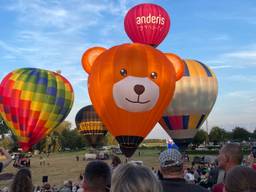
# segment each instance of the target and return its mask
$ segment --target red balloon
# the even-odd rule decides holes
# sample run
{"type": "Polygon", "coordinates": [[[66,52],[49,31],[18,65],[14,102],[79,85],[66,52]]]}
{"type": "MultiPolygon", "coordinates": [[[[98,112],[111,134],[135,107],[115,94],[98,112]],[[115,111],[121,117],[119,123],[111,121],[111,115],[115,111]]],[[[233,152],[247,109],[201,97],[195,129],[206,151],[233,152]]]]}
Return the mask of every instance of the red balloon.
{"type": "Polygon", "coordinates": [[[128,11],[125,17],[124,24],[125,30],[130,39],[134,42],[146,44],[151,45],[155,47],[159,45],[164,39],[168,33],[170,28],[170,18],[167,12],[163,8],[158,5],[154,4],[139,4],[132,8],[128,11]]]}

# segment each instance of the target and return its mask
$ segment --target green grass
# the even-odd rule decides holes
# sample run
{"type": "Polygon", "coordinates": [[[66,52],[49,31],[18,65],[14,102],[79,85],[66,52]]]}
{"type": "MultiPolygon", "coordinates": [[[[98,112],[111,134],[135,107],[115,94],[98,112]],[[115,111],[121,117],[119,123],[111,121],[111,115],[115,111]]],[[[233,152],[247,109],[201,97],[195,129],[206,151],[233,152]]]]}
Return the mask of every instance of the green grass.
{"type": "MultiPolygon", "coordinates": [[[[77,182],[79,177],[80,173],[83,173],[85,167],[88,162],[86,161],[82,161],[83,156],[84,158],[85,151],[81,151],[77,152],[67,152],[50,154],[49,158],[45,158],[46,160],[46,164],[44,167],[40,166],[40,162],[39,155],[31,157],[31,167],[33,183],[35,185],[41,185],[42,176],[48,175],[49,184],[53,185],[54,184],[59,186],[63,184],[64,181],[69,179],[73,181],[73,182],[77,182]],[[78,163],[75,158],[77,155],[80,157],[80,161],[78,163]]],[[[158,152],[160,151],[154,150],[140,150],[142,156],[138,157],[138,150],[130,160],[139,160],[143,161],[146,166],[150,167],[155,166],[153,167],[158,168],[158,152]]],[[[12,164],[5,169],[4,169],[3,173],[11,173],[15,174],[18,169],[12,167],[12,164]]],[[[0,181],[0,188],[7,186],[12,182],[10,181],[0,181]]],[[[123,162],[125,162],[125,156],[120,156],[123,162]]],[[[111,160],[106,161],[110,166],[111,160]]]]}
{"type": "MultiPolygon", "coordinates": [[[[49,158],[46,158],[46,164],[44,167],[40,167],[40,162],[39,155],[31,157],[31,166],[33,185],[42,185],[42,176],[48,175],[49,184],[53,185],[53,184],[58,186],[62,185],[65,180],[71,180],[76,183],[80,174],[83,173],[85,167],[88,162],[81,159],[84,157],[85,151],[80,151],[76,152],[68,152],[56,153],[50,154],[49,158]],[[75,156],[80,156],[80,160],[81,161],[77,162],[75,156]]],[[[145,166],[149,167],[149,168],[153,167],[158,170],[159,166],[159,160],[158,160],[161,149],[138,149],[130,160],[136,160],[143,161],[145,166]],[[138,155],[140,150],[140,156],[138,155]]],[[[18,169],[12,167],[10,164],[4,171],[6,173],[11,173],[15,174],[18,169]]],[[[0,188],[7,186],[12,182],[10,181],[0,181],[0,188]]],[[[127,160],[123,155],[119,155],[123,163],[127,160]]],[[[106,161],[110,166],[111,160],[106,161]]],[[[194,155],[190,155],[190,159],[192,160],[194,155]]]]}

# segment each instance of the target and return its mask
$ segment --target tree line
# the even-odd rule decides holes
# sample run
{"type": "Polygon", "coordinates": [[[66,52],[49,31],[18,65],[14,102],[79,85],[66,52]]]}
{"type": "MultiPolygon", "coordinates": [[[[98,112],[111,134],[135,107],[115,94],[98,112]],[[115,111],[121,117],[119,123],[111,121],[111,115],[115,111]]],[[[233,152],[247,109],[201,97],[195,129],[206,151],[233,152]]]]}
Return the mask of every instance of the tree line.
{"type": "MultiPolygon", "coordinates": [[[[33,147],[40,151],[51,152],[65,150],[65,149],[72,150],[76,150],[81,149],[86,147],[90,147],[89,143],[88,143],[83,134],[82,136],[77,129],[71,129],[72,124],[67,121],[63,121],[59,126],[55,128],[53,132],[33,147]]],[[[204,130],[200,129],[195,136],[193,140],[193,144],[197,146],[201,144],[211,142],[216,145],[222,142],[232,141],[233,142],[252,141],[256,141],[256,129],[252,132],[250,132],[244,128],[240,127],[236,127],[231,131],[227,131],[223,128],[217,127],[213,127],[209,134],[204,130]]],[[[17,141],[16,137],[12,134],[10,130],[4,122],[0,116],[0,136],[1,134],[0,146],[3,146],[13,150],[17,150],[18,148],[17,141]],[[7,132],[11,134],[11,139],[4,136],[7,132]]],[[[103,141],[103,145],[117,145],[116,141],[111,134],[108,133],[103,141]]],[[[163,144],[167,141],[159,139],[147,139],[142,142],[146,144],[149,143],[161,143],[163,144]]]]}
{"type": "Polygon", "coordinates": [[[193,144],[195,145],[199,145],[205,143],[211,142],[216,145],[222,143],[220,142],[225,142],[229,141],[234,142],[253,141],[256,141],[256,127],[255,130],[252,132],[250,132],[244,128],[240,127],[236,127],[231,131],[227,131],[223,128],[217,127],[217,126],[212,128],[209,134],[204,130],[199,130],[193,140],[193,144]]]}

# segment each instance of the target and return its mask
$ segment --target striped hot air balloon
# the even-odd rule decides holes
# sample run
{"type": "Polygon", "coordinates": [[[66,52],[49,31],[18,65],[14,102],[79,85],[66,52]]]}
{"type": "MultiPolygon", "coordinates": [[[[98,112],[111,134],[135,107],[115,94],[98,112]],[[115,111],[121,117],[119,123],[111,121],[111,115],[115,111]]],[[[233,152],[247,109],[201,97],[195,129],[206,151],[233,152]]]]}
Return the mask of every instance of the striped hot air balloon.
{"type": "Polygon", "coordinates": [[[22,68],[9,73],[2,81],[0,85],[0,111],[1,115],[8,126],[17,137],[19,144],[23,151],[27,151],[35,144],[45,137],[66,118],[70,111],[73,104],[73,100],[74,98],[72,86],[64,77],[57,73],[45,70],[33,68],[22,68]]]}
{"type": "Polygon", "coordinates": [[[213,107],[217,97],[218,88],[217,81],[216,77],[212,70],[204,64],[198,61],[194,60],[185,60],[185,66],[184,75],[181,80],[177,81],[174,95],[174,98],[167,108],[164,114],[159,122],[161,125],[172,138],[177,145],[182,148],[186,147],[191,142],[197,131],[202,125],[206,119],[213,107]]]}
{"type": "Polygon", "coordinates": [[[93,147],[96,147],[104,145],[103,144],[104,139],[107,133],[107,130],[103,123],[95,111],[92,105],[87,105],[89,106],[84,107],[81,109],[79,111],[76,115],[76,116],[75,120],[78,131],[86,137],[87,143],[93,147]]]}

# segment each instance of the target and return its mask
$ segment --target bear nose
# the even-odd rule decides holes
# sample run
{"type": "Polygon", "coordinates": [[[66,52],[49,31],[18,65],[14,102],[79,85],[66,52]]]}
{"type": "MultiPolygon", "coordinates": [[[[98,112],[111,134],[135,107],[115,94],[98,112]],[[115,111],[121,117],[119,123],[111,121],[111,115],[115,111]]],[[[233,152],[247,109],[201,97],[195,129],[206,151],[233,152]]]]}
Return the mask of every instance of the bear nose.
{"type": "Polygon", "coordinates": [[[136,93],[136,94],[140,95],[145,91],[145,87],[142,85],[138,84],[134,86],[134,90],[136,93]]]}

